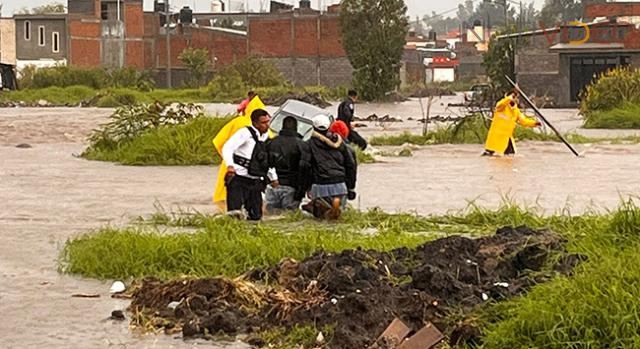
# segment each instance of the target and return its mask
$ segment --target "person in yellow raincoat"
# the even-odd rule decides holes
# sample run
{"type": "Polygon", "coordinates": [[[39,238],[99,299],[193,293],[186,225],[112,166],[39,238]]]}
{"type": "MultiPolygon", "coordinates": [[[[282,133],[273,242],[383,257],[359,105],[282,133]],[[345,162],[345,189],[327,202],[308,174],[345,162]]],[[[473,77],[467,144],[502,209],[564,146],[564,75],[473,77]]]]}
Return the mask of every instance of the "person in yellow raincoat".
{"type": "Polygon", "coordinates": [[[516,150],[513,134],[515,130],[516,124],[530,128],[541,126],[541,123],[535,119],[527,117],[522,113],[518,107],[518,92],[515,90],[509,93],[502,99],[496,105],[491,124],[486,140],[484,156],[490,156],[496,153],[501,153],[505,155],[515,154],[516,150]]]}
{"type": "MultiPolygon", "coordinates": [[[[251,119],[250,117],[254,110],[259,109],[265,109],[265,106],[260,97],[256,95],[251,100],[246,107],[244,114],[237,117],[228,122],[218,133],[213,139],[213,143],[216,150],[220,156],[222,153],[222,149],[227,140],[240,129],[251,125],[251,119]]],[[[222,160],[218,173],[213,199],[214,204],[218,205],[222,211],[226,209],[226,188],[224,180],[227,171],[227,167],[224,161],[222,160]]]]}

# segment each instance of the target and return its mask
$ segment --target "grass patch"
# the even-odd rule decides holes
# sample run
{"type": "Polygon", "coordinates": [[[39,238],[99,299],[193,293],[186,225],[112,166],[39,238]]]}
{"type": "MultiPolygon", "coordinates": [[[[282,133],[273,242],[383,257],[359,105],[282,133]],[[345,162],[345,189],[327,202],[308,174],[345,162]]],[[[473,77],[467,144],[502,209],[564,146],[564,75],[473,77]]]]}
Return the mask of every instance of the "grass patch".
{"type": "Polygon", "coordinates": [[[207,217],[196,222],[197,231],[187,234],[166,234],[143,227],[129,227],[124,229],[104,228],[94,233],[80,236],[67,242],[61,256],[61,268],[64,272],[102,279],[153,276],[168,278],[185,275],[196,276],[237,276],[252,268],[269,266],[278,262],[284,257],[302,259],[318,250],[337,251],[359,247],[387,250],[403,246],[415,246],[431,239],[435,235],[425,235],[420,231],[431,230],[435,227],[423,218],[410,215],[389,215],[374,211],[368,214],[350,212],[342,223],[337,225],[320,223],[314,220],[300,220],[297,216],[271,222],[264,222],[257,225],[224,217],[207,217]],[[379,233],[373,235],[365,235],[358,233],[365,227],[370,227],[379,233]]]}
{"type": "Polygon", "coordinates": [[[88,148],[82,155],[85,159],[115,162],[126,165],[204,165],[219,164],[221,161],[220,157],[213,147],[211,141],[222,127],[228,122],[229,118],[199,117],[183,125],[163,126],[145,132],[138,137],[120,142],[99,144],[88,148]]]}
{"type": "MultiPolygon", "coordinates": [[[[399,146],[407,143],[418,145],[447,144],[481,144],[485,142],[488,132],[488,127],[483,123],[485,122],[480,115],[466,118],[454,124],[439,128],[424,135],[405,132],[399,135],[371,137],[370,143],[375,146],[399,146]]],[[[576,144],[599,143],[640,143],[640,137],[600,138],[591,138],[577,134],[565,134],[564,137],[569,143],[576,144]]],[[[560,140],[555,134],[545,133],[529,128],[517,127],[515,133],[514,138],[518,141],[535,141],[560,142],[560,140]]]]}
{"type": "MultiPolygon", "coordinates": [[[[96,89],[85,86],[72,86],[68,87],[51,87],[35,89],[26,89],[15,91],[7,91],[0,94],[0,103],[21,103],[37,106],[39,101],[44,100],[51,106],[79,106],[77,105],[100,107],[116,107],[144,103],[160,102],[165,104],[174,103],[236,103],[246,97],[244,90],[239,90],[237,94],[221,93],[212,93],[210,89],[206,87],[189,89],[157,89],[150,91],[143,91],[133,88],[112,88],[96,89]]],[[[315,94],[326,100],[338,100],[346,95],[345,88],[337,88],[333,89],[320,86],[298,87],[291,87],[278,86],[257,88],[256,92],[263,98],[267,100],[277,100],[281,97],[294,95],[315,94]]]]}
{"type": "Polygon", "coordinates": [[[584,126],[585,128],[608,129],[640,129],[640,104],[636,104],[627,103],[624,106],[610,110],[602,111],[597,111],[591,112],[585,120],[584,126]]]}
{"type": "MultiPolygon", "coordinates": [[[[319,249],[334,251],[358,247],[386,250],[401,246],[413,247],[438,236],[453,234],[477,235],[491,233],[498,227],[524,225],[539,229],[550,228],[566,237],[569,251],[588,257],[588,261],[578,266],[573,276],[558,277],[547,283],[535,286],[530,292],[517,299],[484,307],[478,320],[484,327],[484,348],[574,348],[635,347],[640,341],[640,323],[637,318],[640,301],[640,253],[640,210],[631,199],[615,210],[602,212],[593,211],[577,216],[566,210],[547,216],[542,216],[536,208],[506,204],[495,210],[487,210],[471,205],[466,211],[444,215],[424,217],[408,214],[388,214],[375,209],[365,213],[348,211],[338,224],[328,224],[304,219],[298,214],[292,214],[281,219],[254,224],[218,217],[194,214],[186,218],[184,214],[174,215],[161,212],[140,222],[196,228],[191,233],[169,234],[149,230],[146,225],[121,229],[107,228],[69,240],[61,253],[60,266],[62,271],[96,278],[122,278],[152,275],[167,278],[185,275],[195,276],[238,275],[252,268],[273,265],[285,256],[301,259],[319,249]],[[378,234],[366,235],[361,233],[365,229],[374,229],[378,234]]],[[[288,334],[275,333],[273,338],[296,338],[294,343],[310,341],[319,329],[301,328],[288,334]]]]}

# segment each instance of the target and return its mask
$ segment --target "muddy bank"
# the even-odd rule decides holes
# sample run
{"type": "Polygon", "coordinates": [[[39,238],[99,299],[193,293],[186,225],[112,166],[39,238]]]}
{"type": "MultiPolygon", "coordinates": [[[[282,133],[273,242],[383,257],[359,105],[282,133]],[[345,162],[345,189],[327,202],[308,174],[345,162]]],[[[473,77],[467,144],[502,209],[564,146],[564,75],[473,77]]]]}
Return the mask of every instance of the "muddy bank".
{"type": "MultiPolygon", "coordinates": [[[[526,227],[504,227],[492,236],[476,239],[454,236],[423,244],[415,249],[401,248],[388,252],[349,250],[336,254],[319,252],[301,262],[286,260],[269,270],[254,270],[241,280],[212,279],[178,280],[165,283],[148,278],[134,294],[130,310],[155,316],[154,325],[170,333],[181,331],[184,337],[200,337],[218,334],[253,334],[276,327],[290,328],[295,325],[334,326],[327,346],[341,349],[366,348],[396,316],[417,330],[429,321],[456,340],[473,340],[473,336],[463,335],[447,319],[450,309],[462,309],[468,312],[475,306],[491,299],[500,300],[520,294],[536,283],[543,282],[559,272],[569,272],[578,259],[567,254],[562,239],[550,231],[535,231],[526,227]],[[556,265],[550,265],[551,261],[561,261],[556,265]]],[[[262,341],[250,336],[255,344],[262,341]]],[[[474,332],[465,327],[463,332],[474,332]]]]}

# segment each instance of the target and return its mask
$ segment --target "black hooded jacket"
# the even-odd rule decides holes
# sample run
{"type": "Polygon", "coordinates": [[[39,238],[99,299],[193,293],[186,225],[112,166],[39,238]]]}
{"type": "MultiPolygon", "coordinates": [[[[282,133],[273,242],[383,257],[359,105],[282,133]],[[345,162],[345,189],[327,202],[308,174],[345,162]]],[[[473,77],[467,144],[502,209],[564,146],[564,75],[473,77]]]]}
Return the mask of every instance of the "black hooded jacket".
{"type": "Polygon", "coordinates": [[[355,161],[347,148],[347,146],[338,135],[328,132],[324,134],[314,131],[311,138],[307,141],[309,146],[311,156],[312,184],[336,184],[344,182],[349,190],[354,190],[356,181],[355,161]]]}
{"type": "Polygon", "coordinates": [[[308,177],[310,169],[309,166],[309,147],[301,138],[299,134],[294,130],[283,129],[279,133],[278,137],[274,138],[268,145],[268,150],[271,162],[276,171],[280,185],[289,186],[294,188],[298,188],[304,184],[304,178],[308,177]]]}

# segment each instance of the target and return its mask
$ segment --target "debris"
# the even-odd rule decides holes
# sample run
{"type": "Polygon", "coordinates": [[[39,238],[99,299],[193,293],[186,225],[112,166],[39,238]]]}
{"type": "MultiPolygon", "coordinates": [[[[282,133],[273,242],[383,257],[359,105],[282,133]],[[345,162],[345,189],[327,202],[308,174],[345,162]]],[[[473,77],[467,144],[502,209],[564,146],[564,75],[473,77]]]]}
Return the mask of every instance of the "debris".
{"type": "Polygon", "coordinates": [[[317,344],[321,344],[324,343],[325,339],[325,338],[322,332],[319,332],[316,338],[316,342],[317,344]]]}
{"type": "Polygon", "coordinates": [[[29,144],[25,143],[21,143],[21,144],[16,145],[16,148],[20,148],[25,149],[31,148],[33,147],[29,144]]]}
{"type": "Polygon", "coordinates": [[[98,298],[101,296],[98,294],[90,294],[81,293],[77,294],[72,294],[71,297],[80,298],[98,298]]]}
{"type": "MultiPolygon", "coordinates": [[[[211,333],[235,335],[279,328],[290,328],[297,324],[321,328],[328,325],[336,325],[331,337],[324,335],[327,349],[369,348],[396,316],[412,329],[421,329],[425,323],[432,323],[434,328],[424,329],[426,339],[437,340],[434,329],[450,334],[456,325],[447,318],[450,309],[461,309],[465,315],[492,298],[498,301],[522,294],[532,286],[557,273],[543,268],[551,261],[565,262],[568,273],[578,258],[562,258],[566,253],[562,237],[548,230],[534,230],[523,226],[499,228],[494,235],[475,239],[459,236],[452,236],[428,242],[414,248],[400,248],[390,251],[382,251],[357,249],[331,253],[320,251],[299,262],[286,261],[268,268],[249,271],[244,278],[231,280],[223,278],[183,279],[165,282],[153,279],[144,279],[140,288],[134,291],[130,309],[142,312],[144,316],[157,319],[158,328],[171,326],[181,330],[185,338],[211,333]],[[167,304],[185,298],[174,310],[167,309],[167,304]],[[495,283],[509,283],[509,288],[496,288],[495,283]]],[[[398,349],[387,345],[378,349],[398,349]]]]}
{"type": "Polygon", "coordinates": [[[125,320],[125,316],[122,310],[113,310],[111,314],[111,319],[116,320],[120,320],[118,321],[125,320]]]}
{"type": "Polygon", "coordinates": [[[110,289],[110,293],[112,294],[121,293],[125,291],[126,289],[126,287],[124,283],[120,281],[115,281],[112,285],[110,289]]]}
{"type": "Polygon", "coordinates": [[[397,349],[428,349],[433,347],[445,338],[443,335],[432,323],[429,323],[414,335],[400,345],[397,349]]]}
{"type": "Polygon", "coordinates": [[[280,96],[274,97],[263,97],[263,101],[266,105],[279,106],[283,104],[290,99],[298,100],[310,104],[315,105],[321,108],[326,108],[332,105],[328,102],[318,93],[310,93],[308,92],[298,93],[291,91],[287,93],[280,96]]]}
{"type": "Polygon", "coordinates": [[[167,305],[167,308],[174,310],[180,305],[182,301],[178,302],[175,301],[171,302],[167,305]]]}
{"type": "Polygon", "coordinates": [[[509,284],[505,282],[498,282],[494,283],[494,286],[497,286],[507,288],[509,287],[509,284]]]}
{"type": "Polygon", "coordinates": [[[407,337],[411,331],[411,328],[406,325],[399,318],[395,318],[391,323],[386,329],[378,338],[374,347],[379,346],[383,346],[394,348],[400,344],[407,337]]]}

